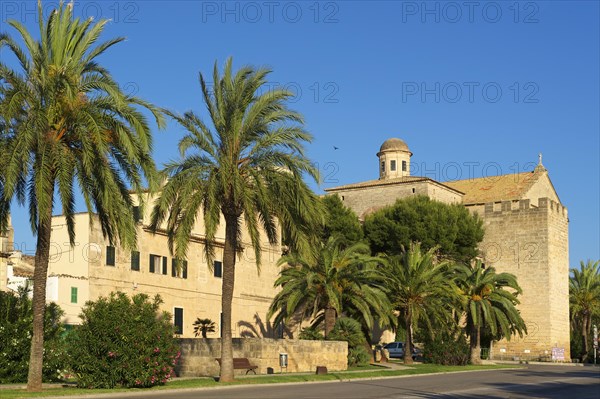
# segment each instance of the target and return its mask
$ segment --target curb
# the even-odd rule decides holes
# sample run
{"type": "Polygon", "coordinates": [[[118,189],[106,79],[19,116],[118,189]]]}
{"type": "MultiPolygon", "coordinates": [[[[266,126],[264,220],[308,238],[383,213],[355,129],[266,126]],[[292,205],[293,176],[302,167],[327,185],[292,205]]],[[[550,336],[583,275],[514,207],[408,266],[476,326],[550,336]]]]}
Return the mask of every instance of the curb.
{"type": "Polygon", "coordinates": [[[224,386],[201,387],[193,388],[181,388],[165,389],[153,391],[131,392],[126,391],[110,393],[93,394],[76,396],[75,395],[59,396],[52,396],[36,397],[36,399],[68,399],[79,398],[96,399],[126,396],[129,397],[154,397],[166,394],[189,392],[197,392],[228,389],[241,389],[256,386],[295,386],[307,384],[345,383],[356,381],[367,381],[382,380],[400,378],[407,378],[440,375],[463,373],[483,372],[513,370],[520,370],[526,367],[512,367],[510,368],[471,370],[450,371],[407,375],[384,376],[357,378],[341,378],[333,380],[319,381],[285,382],[257,384],[244,384],[224,386]]]}

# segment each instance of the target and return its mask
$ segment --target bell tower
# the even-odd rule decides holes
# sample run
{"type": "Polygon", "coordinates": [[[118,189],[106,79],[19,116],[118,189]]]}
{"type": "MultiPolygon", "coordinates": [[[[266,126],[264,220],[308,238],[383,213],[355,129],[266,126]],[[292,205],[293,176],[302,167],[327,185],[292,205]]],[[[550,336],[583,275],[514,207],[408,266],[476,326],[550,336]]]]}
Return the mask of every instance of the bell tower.
{"type": "Polygon", "coordinates": [[[410,159],[412,155],[406,143],[402,140],[398,138],[390,138],[382,144],[378,153],[377,154],[379,161],[379,179],[382,180],[407,176],[410,176],[410,159]]]}

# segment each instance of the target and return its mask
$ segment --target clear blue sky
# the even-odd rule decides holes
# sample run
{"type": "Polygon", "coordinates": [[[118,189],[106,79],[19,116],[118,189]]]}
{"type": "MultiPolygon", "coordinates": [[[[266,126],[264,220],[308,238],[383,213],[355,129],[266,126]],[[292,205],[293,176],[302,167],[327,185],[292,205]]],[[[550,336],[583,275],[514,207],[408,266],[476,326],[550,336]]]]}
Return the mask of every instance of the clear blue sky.
{"type": "MultiPolygon", "coordinates": [[[[399,137],[407,141],[420,174],[441,180],[510,173],[533,169],[539,152],[562,201],[569,209],[571,267],[583,259],[600,259],[599,116],[599,31],[600,9],[597,1],[476,2],[348,1],[314,2],[275,1],[239,2],[205,1],[76,1],[76,14],[113,19],[103,37],[125,36],[128,40],[113,48],[101,60],[124,87],[157,104],[181,112],[192,108],[204,115],[197,78],[199,71],[209,75],[216,59],[220,64],[231,55],[237,67],[243,64],[266,65],[275,70],[270,79],[299,93],[293,107],[302,112],[315,139],[308,151],[323,173],[324,184],[313,187],[319,192],[328,187],[377,178],[376,153],[381,143],[389,137],[399,137]]],[[[176,145],[183,131],[172,124],[165,132],[156,132],[154,155],[158,165],[177,156],[176,145]]],[[[35,29],[35,2],[3,1],[0,7],[3,32],[7,19],[18,19],[35,29]]],[[[25,209],[15,207],[13,213],[16,244],[31,252],[36,244],[29,230],[25,209]]],[[[47,9],[58,2],[45,2],[47,9]]]]}

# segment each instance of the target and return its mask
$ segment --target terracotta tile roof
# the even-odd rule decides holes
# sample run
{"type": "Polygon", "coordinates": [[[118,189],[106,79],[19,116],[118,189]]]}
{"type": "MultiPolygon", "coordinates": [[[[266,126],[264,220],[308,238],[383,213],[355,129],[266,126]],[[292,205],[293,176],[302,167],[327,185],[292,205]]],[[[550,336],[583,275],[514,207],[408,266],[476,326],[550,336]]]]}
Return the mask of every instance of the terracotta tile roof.
{"type": "Polygon", "coordinates": [[[334,191],[352,189],[356,189],[368,187],[401,184],[411,183],[430,180],[430,181],[435,182],[431,179],[426,177],[410,176],[388,179],[380,180],[380,179],[351,184],[330,188],[324,190],[328,192],[334,191]]]}
{"type": "Polygon", "coordinates": [[[477,204],[489,202],[494,202],[506,200],[515,200],[522,199],[527,192],[538,179],[541,173],[534,171],[522,173],[487,177],[453,181],[443,183],[446,185],[464,193],[463,204],[477,204]]]}
{"type": "Polygon", "coordinates": [[[9,258],[9,264],[13,266],[13,274],[16,276],[29,278],[33,277],[34,270],[35,264],[35,256],[21,254],[19,258],[9,258]]]}

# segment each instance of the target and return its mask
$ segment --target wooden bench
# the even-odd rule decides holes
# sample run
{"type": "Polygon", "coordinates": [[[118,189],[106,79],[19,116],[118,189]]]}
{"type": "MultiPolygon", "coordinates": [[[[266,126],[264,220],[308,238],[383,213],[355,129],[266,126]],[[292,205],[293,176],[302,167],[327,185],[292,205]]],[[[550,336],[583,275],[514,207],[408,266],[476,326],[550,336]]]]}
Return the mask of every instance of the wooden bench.
{"type": "MultiPolygon", "coordinates": [[[[257,374],[255,370],[259,367],[251,364],[247,358],[233,358],[233,366],[234,370],[237,369],[243,369],[247,370],[246,373],[247,374],[251,371],[255,374],[257,374]]],[[[221,363],[221,358],[216,358],[216,359],[220,365],[221,363]]]]}

